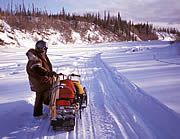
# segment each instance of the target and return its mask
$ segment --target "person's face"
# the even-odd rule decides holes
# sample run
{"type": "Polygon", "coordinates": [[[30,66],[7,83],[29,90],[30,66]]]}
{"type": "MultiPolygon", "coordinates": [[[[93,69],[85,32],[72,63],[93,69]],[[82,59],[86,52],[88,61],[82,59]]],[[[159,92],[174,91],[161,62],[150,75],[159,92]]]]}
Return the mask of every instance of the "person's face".
{"type": "Polygon", "coordinates": [[[48,47],[47,48],[46,43],[39,43],[36,49],[37,49],[38,52],[43,54],[44,52],[44,55],[47,51],[48,47]]]}
{"type": "Polygon", "coordinates": [[[45,47],[41,47],[43,48],[38,48],[37,50],[38,52],[43,54],[44,52],[44,54],[47,53],[47,49],[49,48],[45,47]]]}

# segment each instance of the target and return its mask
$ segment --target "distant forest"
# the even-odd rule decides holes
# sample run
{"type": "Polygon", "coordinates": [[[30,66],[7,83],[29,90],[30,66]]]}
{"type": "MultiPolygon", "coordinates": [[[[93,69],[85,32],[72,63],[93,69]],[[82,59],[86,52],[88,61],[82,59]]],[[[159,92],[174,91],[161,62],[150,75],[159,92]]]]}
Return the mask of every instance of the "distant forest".
{"type": "Polygon", "coordinates": [[[104,11],[104,12],[103,16],[98,13],[86,13],[83,15],[71,14],[67,12],[63,6],[62,10],[55,14],[49,13],[48,14],[47,10],[41,10],[35,7],[33,3],[30,8],[26,8],[24,3],[21,5],[14,5],[13,6],[12,1],[10,5],[9,3],[6,10],[0,8],[0,18],[6,21],[12,28],[17,29],[28,31],[32,31],[36,30],[41,31],[41,30],[53,28],[53,29],[61,31],[65,31],[69,26],[73,29],[75,30],[82,29],[79,23],[81,22],[85,22],[93,24],[95,27],[100,27],[100,28],[108,31],[114,34],[120,38],[120,40],[132,41],[136,41],[137,40],[137,36],[142,40],[154,40],[158,39],[156,33],[155,35],[155,31],[164,32],[175,34],[180,34],[178,30],[174,28],[154,28],[153,25],[148,23],[149,22],[144,23],[134,24],[133,21],[127,21],[122,19],[119,11],[116,16],[112,16],[109,11],[104,11]]]}

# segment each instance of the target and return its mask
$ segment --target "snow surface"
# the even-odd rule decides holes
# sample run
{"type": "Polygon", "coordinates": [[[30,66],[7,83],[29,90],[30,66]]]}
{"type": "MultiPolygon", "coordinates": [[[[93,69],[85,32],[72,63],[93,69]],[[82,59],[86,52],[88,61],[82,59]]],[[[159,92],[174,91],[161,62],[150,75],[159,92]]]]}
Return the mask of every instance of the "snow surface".
{"type": "MultiPolygon", "coordinates": [[[[14,48],[1,48],[0,51],[0,137],[4,139],[9,138],[15,138],[19,139],[30,138],[47,138],[78,139],[180,139],[180,96],[179,92],[180,88],[180,43],[170,44],[164,41],[140,42],[104,43],[93,45],[81,45],[65,46],[61,44],[57,47],[49,45],[48,56],[52,62],[54,71],[58,72],[62,72],[66,74],[71,73],[76,73],[82,75],[81,82],[87,88],[88,94],[88,107],[82,111],[82,120],[77,116],[76,125],[74,131],[69,132],[57,131],[53,131],[50,125],[48,118],[39,120],[35,120],[32,115],[35,93],[30,91],[27,76],[25,69],[27,61],[25,54],[30,47],[34,47],[34,43],[24,41],[24,47],[14,48]]],[[[46,106],[44,111],[49,112],[46,106]]]]}
{"type": "Polygon", "coordinates": [[[172,34],[173,33],[161,32],[156,32],[157,37],[158,35],[158,40],[167,41],[172,41],[176,40],[175,37],[176,39],[176,35],[172,34]]]}

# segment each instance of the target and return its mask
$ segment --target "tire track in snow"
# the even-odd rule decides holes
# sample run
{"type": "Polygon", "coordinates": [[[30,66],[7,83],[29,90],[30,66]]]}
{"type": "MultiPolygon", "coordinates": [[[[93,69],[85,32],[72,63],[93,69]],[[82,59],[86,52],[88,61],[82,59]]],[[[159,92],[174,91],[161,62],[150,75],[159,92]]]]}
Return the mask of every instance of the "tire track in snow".
{"type": "Polygon", "coordinates": [[[112,117],[119,128],[123,137],[121,138],[141,138],[143,137],[152,138],[151,134],[144,123],[142,119],[144,118],[139,118],[139,116],[134,111],[131,107],[131,101],[127,95],[126,94],[132,93],[130,92],[134,90],[134,85],[132,88],[131,85],[127,84],[125,80],[121,79],[123,81],[119,82],[124,84],[119,84],[114,77],[107,67],[103,63],[100,58],[100,54],[98,54],[98,55],[93,58],[92,61],[96,61],[96,64],[93,66],[97,65],[99,66],[99,70],[96,74],[96,78],[98,78],[98,82],[97,82],[101,88],[102,93],[105,98],[104,100],[105,100],[104,104],[107,112],[110,112],[111,117],[112,117]],[[136,120],[133,118],[137,116],[136,120]],[[121,88],[118,87],[121,86],[121,88]]]}
{"type": "Polygon", "coordinates": [[[101,59],[100,54],[96,56],[94,60],[98,61],[98,65],[104,69],[99,75],[100,79],[103,80],[104,85],[105,89],[109,90],[108,89],[107,84],[107,80],[111,80],[109,81],[114,83],[110,85],[116,86],[123,92],[116,93],[118,92],[114,92],[116,96],[118,99],[115,98],[117,103],[117,104],[116,105],[109,105],[108,108],[110,108],[111,112],[116,115],[123,125],[126,131],[129,138],[145,138],[149,139],[156,138],[179,138],[179,134],[178,129],[180,120],[178,115],[161,103],[152,97],[146,94],[145,92],[129,81],[124,77],[111,68],[107,67],[109,66],[101,59]],[[121,113],[117,116],[118,112],[117,107],[118,103],[121,108],[121,113]],[[109,74],[111,75],[109,79],[105,78],[101,78],[101,76],[106,75],[107,75],[109,74]],[[125,97],[123,98],[122,98],[118,95],[120,94],[125,97]],[[161,118],[158,116],[162,116],[161,118]],[[166,124],[167,122],[168,120],[168,124],[166,124]],[[175,133],[177,134],[172,134],[175,133]]]}
{"type": "Polygon", "coordinates": [[[78,127],[79,123],[79,120],[78,119],[80,118],[76,117],[76,119],[75,123],[76,121],[75,126],[75,130],[74,128],[75,132],[74,130],[75,137],[73,138],[78,139],[78,134],[79,136],[78,131],[79,127],[78,129],[79,125],[78,127]]]}
{"type": "MultiPolygon", "coordinates": [[[[89,138],[93,139],[93,138],[95,139],[96,137],[95,138],[95,133],[94,124],[92,116],[92,111],[91,109],[92,105],[88,103],[88,105],[86,109],[82,111],[82,119],[80,119],[81,125],[81,129],[83,133],[82,132],[83,138],[84,139],[89,138]],[[90,133],[88,134],[87,130],[88,132],[90,129],[90,133]]],[[[84,80],[89,79],[87,70],[88,68],[87,63],[84,63],[85,64],[81,64],[81,72],[79,68],[78,69],[78,73],[81,75],[83,75],[81,79],[81,83],[83,79],[84,80]]],[[[90,95],[90,94],[88,90],[87,89],[88,100],[86,101],[91,102],[89,101],[90,95]]],[[[85,84],[85,87],[88,88],[89,88],[89,84],[85,84]]],[[[85,58],[83,61],[84,62],[85,58]]],[[[86,59],[87,61],[87,58],[86,59]]],[[[80,65],[79,66],[80,68],[80,65]]]]}
{"type": "Polygon", "coordinates": [[[93,138],[96,139],[95,132],[93,119],[92,115],[93,115],[91,107],[91,104],[89,108],[90,116],[91,125],[91,129],[93,136],[93,138]]]}
{"type": "Polygon", "coordinates": [[[82,116],[81,120],[82,124],[83,138],[84,139],[86,139],[86,134],[85,130],[83,130],[84,129],[86,128],[84,123],[85,123],[84,117],[82,116]]]}
{"type": "Polygon", "coordinates": [[[90,80],[92,77],[92,81],[88,81],[87,83],[89,94],[89,109],[88,111],[90,115],[89,116],[92,125],[90,125],[91,129],[91,133],[94,134],[93,137],[94,138],[119,138],[119,137],[123,138],[121,134],[114,131],[117,131],[116,126],[114,127],[113,128],[112,123],[116,124],[115,123],[110,116],[110,115],[107,111],[104,106],[104,97],[102,93],[100,92],[103,92],[100,87],[100,85],[96,76],[96,72],[98,69],[97,64],[94,59],[90,59],[89,64],[88,62],[87,67],[86,74],[88,74],[87,80],[90,80]]]}
{"type": "MultiPolygon", "coordinates": [[[[74,139],[82,138],[85,139],[86,138],[85,134],[85,130],[82,129],[85,129],[84,124],[82,121],[83,121],[83,115],[80,120],[80,116],[78,111],[76,118],[74,132],[74,139]]],[[[75,62],[73,63],[74,67],[75,67],[72,73],[74,73],[80,75],[81,75],[80,70],[79,66],[80,68],[83,64],[83,62],[81,58],[80,58],[75,62]]],[[[80,80],[81,82],[81,77],[80,80]]]]}
{"type": "MultiPolygon", "coordinates": [[[[113,113],[114,112],[109,111],[111,110],[105,105],[107,104],[104,104],[106,110],[110,115],[117,125],[119,129],[119,130],[122,134],[122,136],[124,139],[128,139],[128,138],[127,134],[123,125],[113,113]]],[[[99,81],[99,84],[101,88],[103,93],[105,93],[105,89],[103,84],[101,84],[103,83],[99,81]]],[[[110,90],[109,93],[111,93],[110,90]]]]}
{"type": "MultiPolygon", "coordinates": [[[[100,69],[100,72],[103,71],[103,75],[106,75],[106,79],[102,81],[101,80],[100,81],[101,77],[99,78],[97,74],[97,79],[98,77],[97,81],[99,86],[103,97],[105,97],[104,100],[104,107],[105,111],[112,119],[115,122],[114,127],[115,125],[116,124],[121,134],[121,135],[118,136],[118,138],[122,138],[127,139],[128,137],[128,136],[124,127],[124,126],[113,113],[114,112],[111,112],[109,108],[106,105],[106,98],[107,94],[108,96],[112,96],[110,95],[115,93],[114,92],[112,88],[114,87],[112,85],[110,89],[109,87],[109,83],[108,85],[107,81],[112,83],[114,84],[114,82],[112,82],[109,80],[108,79],[108,74],[106,73],[104,73],[104,69],[105,71],[104,66],[103,68],[99,62],[98,61],[99,61],[95,56],[95,60],[93,60],[97,62],[95,62],[96,64],[97,65],[98,65],[100,69]],[[107,86],[105,87],[109,89],[105,89],[104,85],[105,86],[107,86]],[[108,94],[106,93],[107,91],[108,93],[108,94]]],[[[115,99],[113,95],[111,101],[113,101],[117,102],[116,97],[115,99]]],[[[117,133],[119,131],[116,131],[116,135],[117,133]]],[[[110,74],[109,76],[111,76],[110,74]]]]}
{"type": "Polygon", "coordinates": [[[97,65],[101,66],[101,70],[99,73],[101,74],[97,76],[99,77],[101,75],[110,75],[110,76],[106,77],[104,80],[100,78],[98,80],[99,85],[101,88],[103,95],[108,97],[105,97],[104,107],[105,107],[107,113],[109,113],[109,114],[115,122],[122,136],[122,138],[127,139],[128,137],[129,136],[134,138],[138,138],[136,134],[129,123],[129,116],[127,113],[126,106],[123,106],[126,104],[122,104],[122,102],[117,98],[122,97],[124,100],[123,96],[117,95],[117,90],[121,91],[118,86],[111,78],[111,75],[109,73],[106,72],[106,67],[103,67],[99,61],[99,59],[96,59],[96,65],[97,65]],[[128,132],[131,130],[128,130],[127,126],[128,124],[130,129],[131,128],[132,133],[128,132]],[[110,101],[115,102],[117,103],[115,104],[110,102],[110,101]],[[109,87],[108,82],[112,82],[111,83],[109,87]]]}
{"type": "Polygon", "coordinates": [[[117,124],[120,130],[120,132],[121,132],[124,139],[128,139],[127,133],[126,132],[123,126],[119,121],[115,115],[107,108],[106,108],[108,113],[110,114],[117,124]]]}

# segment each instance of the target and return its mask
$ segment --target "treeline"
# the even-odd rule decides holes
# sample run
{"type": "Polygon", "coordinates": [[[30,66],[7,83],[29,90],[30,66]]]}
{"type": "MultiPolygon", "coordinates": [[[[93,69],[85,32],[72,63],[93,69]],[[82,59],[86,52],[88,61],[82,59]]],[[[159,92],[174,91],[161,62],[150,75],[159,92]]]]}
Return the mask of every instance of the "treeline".
{"type": "MultiPolygon", "coordinates": [[[[26,31],[31,31],[36,30],[41,31],[45,29],[47,29],[54,28],[54,29],[67,32],[67,35],[71,33],[70,29],[68,28],[71,28],[75,30],[82,29],[79,23],[82,22],[93,23],[95,27],[95,28],[99,27],[105,30],[109,31],[113,33],[122,40],[126,40],[128,41],[130,40],[135,41],[139,39],[144,40],[156,40],[157,38],[156,34],[154,33],[154,29],[152,24],[147,23],[135,24],[131,21],[122,20],[120,13],[119,11],[116,16],[112,15],[110,15],[110,12],[104,11],[104,15],[102,16],[98,13],[87,13],[83,15],[69,14],[71,13],[66,12],[64,8],[62,8],[62,9],[59,13],[55,14],[48,13],[47,10],[39,10],[37,7],[36,9],[33,3],[30,8],[26,8],[24,3],[21,5],[15,5],[15,8],[13,8],[13,4],[11,0],[11,4],[8,4],[8,6],[6,10],[4,10],[0,8],[0,17],[6,21],[11,27],[20,29],[26,31]]],[[[165,31],[169,32],[170,33],[177,33],[177,31],[173,29],[166,29],[165,31]]]]}
{"type": "Polygon", "coordinates": [[[172,34],[178,34],[180,32],[175,28],[164,28],[160,27],[156,29],[158,32],[165,32],[169,34],[171,33],[172,34]]]}

